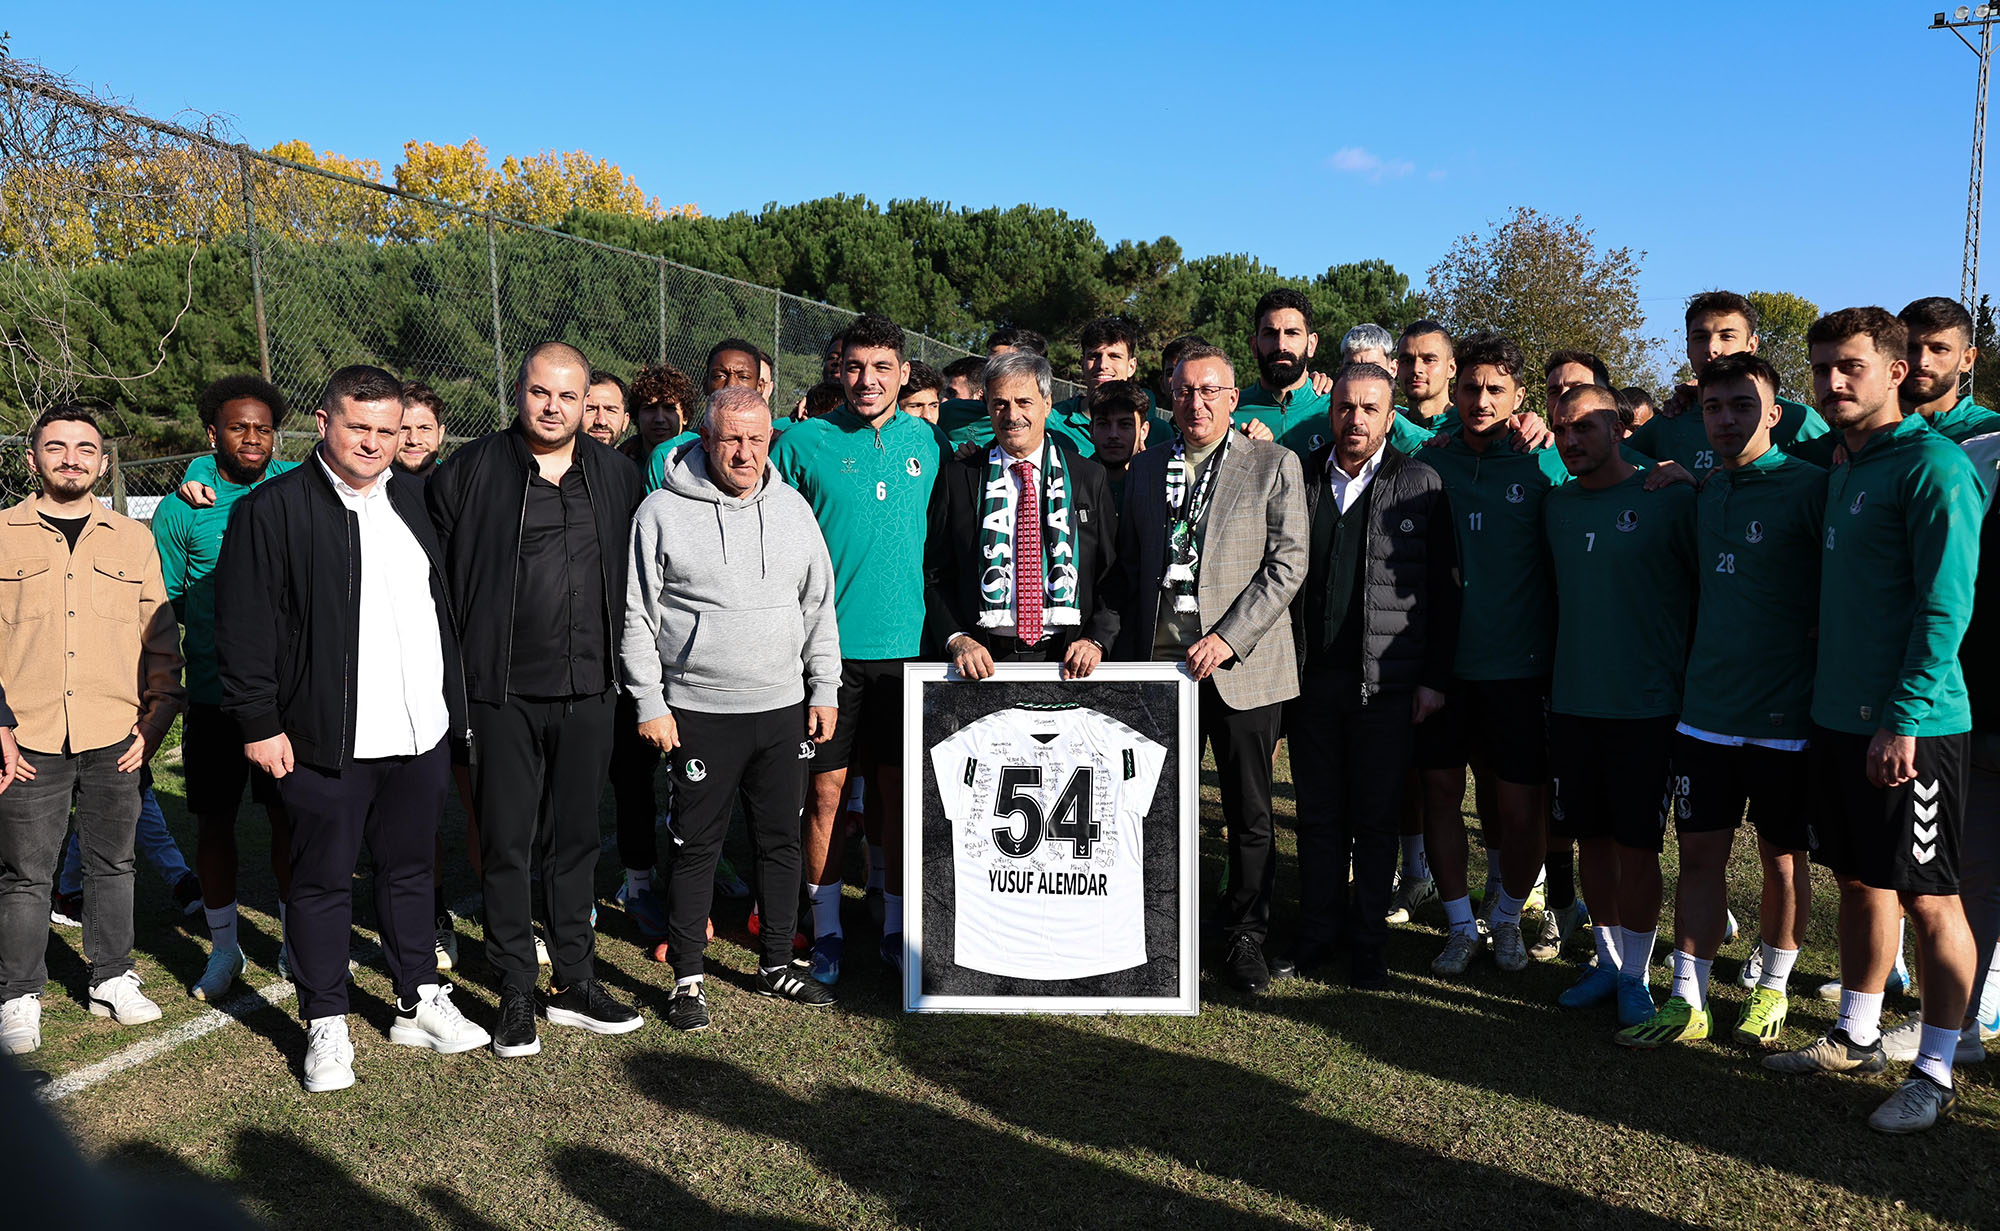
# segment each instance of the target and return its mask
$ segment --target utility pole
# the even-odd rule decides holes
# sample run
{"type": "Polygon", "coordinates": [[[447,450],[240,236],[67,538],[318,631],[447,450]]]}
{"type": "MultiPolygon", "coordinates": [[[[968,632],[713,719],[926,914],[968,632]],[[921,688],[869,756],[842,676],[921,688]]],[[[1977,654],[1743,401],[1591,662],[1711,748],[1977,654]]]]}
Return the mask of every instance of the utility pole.
{"type": "MultiPolygon", "coordinates": [[[[1978,65],[1961,288],[1961,301],[1976,323],[1978,311],[1978,271],[1980,247],[1985,132],[1994,22],[2000,21],[2000,3],[1982,3],[1974,6],[1960,5],[1948,16],[1943,12],[1934,12],[1932,29],[1948,29],[1978,57],[1978,65]],[[1977,47],[1966,38],[1962,29],[1977,26],[1979,41],[1977,47]]],[[[1968,375],[1966,394],[1971,395],[1971,380],[1968,375]]]]}

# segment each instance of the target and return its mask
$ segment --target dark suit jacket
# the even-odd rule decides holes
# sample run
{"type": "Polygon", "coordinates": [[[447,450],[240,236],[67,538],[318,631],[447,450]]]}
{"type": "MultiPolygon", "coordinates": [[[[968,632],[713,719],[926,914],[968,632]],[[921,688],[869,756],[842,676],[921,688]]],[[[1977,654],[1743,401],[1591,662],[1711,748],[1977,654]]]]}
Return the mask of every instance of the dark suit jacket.
{"type": "MultiPolygon", "coordinates": [[[[1211,677],[1223,702],[1239,710],[1290,700],[1300,689],[1289,606],[1307,574],[1309,531],[1299,459],[1287,447],[1239,436],[1233,440],[1213,488],[1202,549],[1198,598],[1202,628],[1224,639],[1236,656],[1211,677]]],[[[1123,638],[1112,657],[1142,662],[1151,659],[1166,559],[1167,520],[1165,473],[1174,446],[1168,440],[1134,457],[1128,469],[1119,547],[1120,565],[1108,589],[1109,603],[1118,609],[1123,638]]]]}
{"type": "MultiPolygon", "coordinates": [[[[932,491],[926,547],[925,590],[927,639],[942,652],[949,637],[962,632],[990,646],[990,635],[978,625],[981,580],[985,565],[979,546],[979,521],[990,451],[982,449],[969,457],[948,459],[932,491]]],[[[1100,643],[1108,654],[1119,632],[1118,613],[1102,602],[1103,586],[1114,565],[1117,531],[1116,512],[1102,465],[1082,457],[1059,436],[1049,436],[1060,451],[1068,480],[1077,554],[1079,626],[1050,627],[1049,632],[1063,647],[1080,635],[1100,643]]]]}

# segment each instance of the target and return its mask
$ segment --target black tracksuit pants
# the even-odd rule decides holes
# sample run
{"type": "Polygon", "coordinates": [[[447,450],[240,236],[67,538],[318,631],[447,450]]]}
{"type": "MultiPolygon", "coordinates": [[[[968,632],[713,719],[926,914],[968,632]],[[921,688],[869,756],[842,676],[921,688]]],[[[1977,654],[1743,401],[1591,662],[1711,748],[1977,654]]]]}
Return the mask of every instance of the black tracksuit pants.
{"type": "Polygon", "coordinates": [[[451,782],[446,741],[417,756],[356,760],[338,775],[300,765],[276,782],[293,825],[291,852],[293,883],[285,918],[302,1014],[306,1020],[346,1014],[353,883],[358,854],[365,841],[374,866],[376,905],[383,952],[397,996],[405,1003],[414,1003],[419,986],[437,983],[432,915],[435,831],[451,782]]]}
{"type": "Polygon", "coordinates": [[[1288,734],[1297,808],[1302,948],[1346,946],[1364,963],[1378,960],[1387,945],[1389,908],[1398,853],[1401,789],[1415,749],[1409,690],[1377,692],[1363,705],[1358,674],[1351,672],[1313,672],[1303,678],[1301,695],[1290,704],[1288,734]]]}
{"type": "Polygon", "coordinates": [[[532,927],[531,870],[539,852],[554,984],[563,988],[594,977],[594,937],[590,917],[595,895],[594,876],[601,841],[598,805],[612,752],[615,705],[613,689],[600,694],[563,700],[509,696],[504,704],[471,703],[469,710],[474,739],[473,791],[479,820],[488,957],[506,987],[533,990],[538,972],[532,927]]]}
{"type": "Polygon", "coordinates": [[[623,868],[651,871],[657,861],[655,774],[661,755],[658,749],[637,734],[636,701],[620,692],[617,698],[609,773],[615,804],[617,850],[623,868]]]}
{"type": "Polygon", "coordinates": [[[669,755],[676,802],[673,844],[667,853],[669,935],[668,958],[677,979],[703,974],[707,919],[711,913],[716,865],[723,846],[733,804],[740,794],[754,853],[756,885],[762,912],[760,934],[765,968],[790,963],[801,880],[801,822],[813,746],[807,735],[805,703],[753,714],[721,714],[675,710],[680,745],[669,755]]]}
{"type": "Polygon", "coordinates": [[[1238,711],[1223,701],[1212,679],[1199,684],[1198,740],[1205,740],[1214,752],[1218,773],[1222,812],[1227,831],[1229,883],[1221,905],[1222,925],[1232,940],[1245,935],[1262,945],[1268,940],[1277,858],[1274,840],[1272,801],[1272,763],[1282,724],[1283,706],[1280,702],[1238,711]]]}

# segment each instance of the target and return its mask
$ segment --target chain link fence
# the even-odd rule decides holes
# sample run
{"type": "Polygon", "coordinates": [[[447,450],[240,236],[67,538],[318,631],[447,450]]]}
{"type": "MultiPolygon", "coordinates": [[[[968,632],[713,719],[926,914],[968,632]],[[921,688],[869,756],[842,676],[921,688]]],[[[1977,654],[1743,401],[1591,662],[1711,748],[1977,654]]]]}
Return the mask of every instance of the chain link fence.
{"type": "MultiPolygon", "coordinates": [[[[229,143],[208,123],[167,123],[104,104],[13,62],[0,70],[0,258],[11,281],[0,286],[0,333],[14,377],[6,429],[18,433],[42,405],[81,394],[109,404],[122,435],[102,495],[141,518],[180,483],[198,437],[189,419],[195,390],[228,372],[259,371],[293,402],[278,454],[296,460],[312,446],[310,408],[331,372],[346,364],[371,363],[433,386],[444,400],[447,438],[455,443],[505,424],[514,369],[527,347],[554,338],[575,344],[601,369],[629,380],[642,364],[668,362],[699,382],[708,347],[729,336],[756,343],[775,359],[773,403],[783,414],[820,378],[826,342],[858,313],[533,224],[229,143]],[[131,302],[131,284],[142,273],[155,275],[142,302],[131,302]],[[217,314],[242,327],[189,329],[217,314]],[[178,434],[163,451],[161,425],[179,419],[178,434]],[[103,272],[123,264],[132,275],[122,281],[103,272]]],[[[908,357],[940,368],[969,351],[911,332],[908,357]]],[[[33,487],[16,447],[0,467],[0,498],[13,503],[33,487]]],[[[1058,381],[1060,399],[1078,388],[1058,381]]]]}

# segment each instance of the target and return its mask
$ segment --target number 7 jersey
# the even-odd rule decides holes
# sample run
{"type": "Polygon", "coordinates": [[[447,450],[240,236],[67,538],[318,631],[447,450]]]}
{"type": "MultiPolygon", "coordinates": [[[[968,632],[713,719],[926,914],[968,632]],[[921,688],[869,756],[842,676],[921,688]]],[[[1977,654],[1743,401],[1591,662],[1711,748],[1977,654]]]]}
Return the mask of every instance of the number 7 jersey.
{"type": "Polygon", "coordinates": [[[1068,980],[1128,969],[1146,962],[1143,880],[1143,828],[1165,760],[1165,748],[1130,727],[1095,710],[1010,708],[973,721],[929,751],[952,836],[955,895],[955,961],[962,967],[1002,976],[1040,980],[1068,980]]]}

